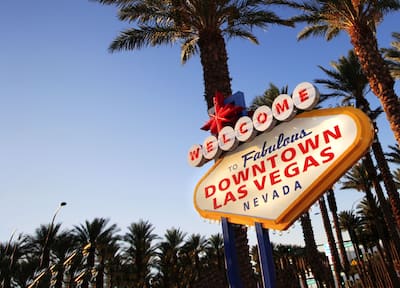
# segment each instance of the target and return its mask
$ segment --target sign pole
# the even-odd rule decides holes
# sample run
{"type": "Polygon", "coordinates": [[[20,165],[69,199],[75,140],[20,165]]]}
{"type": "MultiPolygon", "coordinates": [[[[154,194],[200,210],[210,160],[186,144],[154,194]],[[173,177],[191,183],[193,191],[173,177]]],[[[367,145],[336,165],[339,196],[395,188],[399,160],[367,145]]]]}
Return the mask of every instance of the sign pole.
{"type": "Polygon", "coordinates": [[[276,288],[276,279],[275,270],[272,252],[272,248],[271,243],[269,237],[269,230],[263,228],[261,223],[257,222],[256,221],[255,226],[257,236],[259,253],[261,275],[262,273],[263,287],[266,288],[276,288]]]}
{"type": "Polygon", "coordinates": [[[243,288],[240,278],[239,268],[238,263],[236,250],[234,238],[235,239],[234,231],[232,224],[228,222],[227,218],[223,217],[221,219],[223,233],[224,245],[227,273],[229,285],[230,288],[243,288]]]}

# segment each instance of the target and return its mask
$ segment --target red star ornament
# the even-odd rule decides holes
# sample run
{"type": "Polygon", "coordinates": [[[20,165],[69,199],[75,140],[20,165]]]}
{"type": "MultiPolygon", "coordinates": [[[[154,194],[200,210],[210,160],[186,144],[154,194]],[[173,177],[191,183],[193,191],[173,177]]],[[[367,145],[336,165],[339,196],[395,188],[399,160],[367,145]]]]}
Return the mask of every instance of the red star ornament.
{"type": "Polygon", "coordinates": [[[201,128],[203,130],[209,130],[213,135],[217,135],[226,124],[232,123],[237,119],[238,115],[243,109],[243,107],[237,106],[231,103],[224,105],[224,97],[222,93],[218,92],[217,91],[213,99],[214,105],[214,114],[209,114],[210,118],[201,128]]]}

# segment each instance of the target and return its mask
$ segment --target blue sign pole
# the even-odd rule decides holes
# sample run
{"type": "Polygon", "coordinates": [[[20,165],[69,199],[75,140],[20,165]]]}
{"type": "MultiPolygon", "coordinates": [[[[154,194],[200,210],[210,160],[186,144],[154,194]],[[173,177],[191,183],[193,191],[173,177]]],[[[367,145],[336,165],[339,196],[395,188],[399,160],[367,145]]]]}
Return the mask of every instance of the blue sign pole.
{"type": "Polygon", "coordinates": [[[223,217],[221,220],[222,224],[223,235],[224,241],[224,247],[226,263],[227,272],[228,280],[230,288],[243,288],[242,283],[240,277],[239,269],[236,250],[235,243],[235,237],[233,228],[231,223],[228,222],[227,218],[223,217]]]}
{"type": "Polygon", "coordinates": [[[259,252],[261,275],[262,273],[263,287],[266,288],[276,288],[276,279],[274,263],[273,259],[271,242],[270,242],[268,229],[264,229],[261,223],[255,223],[256,232],[257,236],[259,252]]]}

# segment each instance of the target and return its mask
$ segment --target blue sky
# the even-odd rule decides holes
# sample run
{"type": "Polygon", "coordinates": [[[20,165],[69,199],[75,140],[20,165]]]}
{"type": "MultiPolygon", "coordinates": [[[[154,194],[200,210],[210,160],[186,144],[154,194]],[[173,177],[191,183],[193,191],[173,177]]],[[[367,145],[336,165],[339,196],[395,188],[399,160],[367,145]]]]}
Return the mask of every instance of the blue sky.
{"type": "MultiPolygon", "coordinates": [[[[56,220],[66,229],[97,217],[110,218],[110,222],[119,225],[122,234],[130,223],[143,219],[151,222],[160,236],[171,227],[178,227],[188,233],[199,233],[206,235],[221,232],[221,226],[201,219],[195,210],[192,201],[194,187],[209,166],[194,168],[187,164],[186,155],[191,145],[201,143],[208,134],[200,129],[208,118],[204,101],[202,72],[198,57],[192,59],[185,65],[181,65],[179,46],[154,48],[111,54],[107,51],[108,45],[127,24],[117,21],[115,8],[83,0],[58,0],[24,1],[2,0],[0,4],[0,186],[1,220],[0,241],[7,241],[14,230],[18,233],[31,233],[41,224],[48,224],[61,201],[69,203],[59,212],[56,220]]],[[[319,37],[297,43],[296,36],[301,27],[293,28],[270,26],[267,31],[256,31],[260,42],[258,46],[242,40],[232,40],[227,43],[233,92],[243,91],[248,104],[272,83],[278,86],[289,85],[289,92],[301,82],[324,77],[316,65],[327,67],[350,49],[349,38],[344,34],[328,43],[319,37]]],[[[388,15],[378,32],[381,47],[390,47],[391,33],[398,29],[398,14],[388,15]]],[[[339,210],[349,209],[363,194],[336,189],[339,210]]],[[[280,235],[271,235],[272,241],[303,244],[300,228],[292,228],[280,235]]],[[[379,123],[384,146],[395,143],[383,115],[379,123]]],[[[319,218],[313,216],[317,243],[325,242],[319,218]]],[[[283,10],[278,10],[280,16],[288,13],[283,10]]],[[[312,208],[312,214],[318,212],[318,208],[312,208]]]]}

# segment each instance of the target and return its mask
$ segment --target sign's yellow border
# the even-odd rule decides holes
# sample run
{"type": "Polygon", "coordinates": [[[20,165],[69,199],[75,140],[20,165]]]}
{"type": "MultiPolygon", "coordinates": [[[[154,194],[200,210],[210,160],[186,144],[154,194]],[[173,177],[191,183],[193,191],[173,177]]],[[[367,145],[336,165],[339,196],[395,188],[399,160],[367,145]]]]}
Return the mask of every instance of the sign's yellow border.
{"type": "Polygon", "coordinates": [[[329,168],[325,171],[288,207],[283,212],[275,221],[247,216],[211,211],[201,210],[196,203],[196,191],[201,182],[212,172],[217,168],[219,163],[223,158],[219,159],[207,172],[200,180],[196,186],[194,196],[194,205],[199,214],[205,218],[219,221],[222,217],[226,217],[229,222],[239,224],[253,226],[257,222],[262,223],[264,228],[279,230],[285,230],[302,214],[329,189],[333,186],[345,172],[364,155],[372,143],[374,136],[374,130],[370,118],[360,110],[352,107],[340,107],[327,109],[315,110],[297,115],[296,118],[306,118],[322,116],[330,116],[342,114],[350,116],[356,124],[357,134],[354,141],[346,151],[335,160],[329,168]]]}

